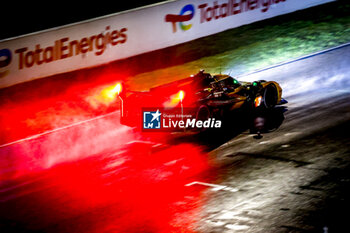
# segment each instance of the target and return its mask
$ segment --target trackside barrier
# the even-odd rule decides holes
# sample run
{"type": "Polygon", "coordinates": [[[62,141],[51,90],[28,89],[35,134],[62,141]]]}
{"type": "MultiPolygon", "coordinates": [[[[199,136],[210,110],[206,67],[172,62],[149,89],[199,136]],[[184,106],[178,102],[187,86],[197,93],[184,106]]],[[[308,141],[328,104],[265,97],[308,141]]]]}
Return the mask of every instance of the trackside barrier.
{"type": "Polygon", "coordinates": [[[254,22],[303,9],[333,1],[335,0],[208,0],[177,0],[149,6],[102,17],[26,35],[0,41],[0,88],[36,79],[77,70],[101,65],[129,57],[179,44],[254,22]]]}

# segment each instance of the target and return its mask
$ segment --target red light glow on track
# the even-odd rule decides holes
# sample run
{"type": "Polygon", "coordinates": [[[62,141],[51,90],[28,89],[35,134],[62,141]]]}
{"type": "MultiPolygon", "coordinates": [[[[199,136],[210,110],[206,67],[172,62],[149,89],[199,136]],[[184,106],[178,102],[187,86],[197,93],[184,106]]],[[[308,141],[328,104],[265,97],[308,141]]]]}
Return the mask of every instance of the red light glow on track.
{"type": "Polygon", "coordinates": [[[108,205],[107,212],[102,214],[112,216],[92,224],[95,230],[88,229],[89,232],[193,232],[193,228],[199,215],[201,204],[200,194],[204,187],[189,188],[184,185],[192,181],[192,177],[197,176],[206,171],[209,167],[207,157],[200,147],[189,144],[183,144],[158,148],[158,145],[134,142],[128,144],[121,150],[108,154],[103,157],[92,157],[76,163],[64,164],[51,169],[52,174],[49,182],[57,185],[57,190],[63,195],[73,200],[66,211],[72,211],[76,209],[80,211],[86,211],[108,205]]]}
{"type": "Polygon", "coordinates": [[[0,153],[0,184],[2,179],[9,179],[50,168],[62,163],[77,161],[111,149],[116,150],[126,143],[133,140],[137,139],[138,135],[134,134],[130,128],[121,125],[115,120],[119,118],[119,112],[114,112],[109,114],[56,129],[52,130],[10,143],[0,146],[0,153]]]}
{"type": "MultiPolygon", "coordinates": [[[[111,72],[107,69],[87,72],[82,71],[71,76],[45,79],[0,92],[3,101],[0,105],[1,145],[9,145],[0,148],[0,188],[7,184],[33,176],[40,180],[35,188],[43,190],[39,197],[34,195],[30,205],[39,210],[30,214],[25,225],[33,225],[39,221],[49,227],[55,220],[63,224],[67,218],[76,218],[77,224],[68,224],[64,227],[72,232],[191,232],[201,207],[200,193],[204,187],[186,187],[187,184],[201,178],[210,167],[207,155],[199,145],[186,144],[167,145],[168,134],[155,133],[142,135],[128,127],[119,124],[119,104],[116,96],[127,89],[132,90],[127,82],[129,75],[115,70],[111,72]],[[102,208],[105,212],[98,214],[91,214],[90,210],[102,208]],[[85,220],[79,223],[80,216],[85,220]]],[[[191,99],[187,88],[182,91],[174,90],[173,102],[177,104],[191,99]]],[[[150,83],[145,82],[141,85],[151,87],[150,83]]],[[[14,214],[19,216],[27,209],[14,214]]],[[[17,198],[15,194],[5,198],[17,198]]],[[[160,75],[156,80],[165,80],[160,75]]]]}
{"type": "Polygon", "coordinates": [[[117,83],[125,80],[130,76],[125,72],[106,70],[96,73],[83,74],[85,72],[76,73],[71,76],[67,75],[58,79],[50,78],[39,80],[0,90],[0,95],[2,100],[0,103],[0,123],[1,127],[0,138],[0,144],[4,144],[33,135],[88,119],[117,110],[120,104],[116,100],[115,95],[118,91],[117,83]],[[114,90],[111,93],[107,93],[104,89],[114,90]]]}

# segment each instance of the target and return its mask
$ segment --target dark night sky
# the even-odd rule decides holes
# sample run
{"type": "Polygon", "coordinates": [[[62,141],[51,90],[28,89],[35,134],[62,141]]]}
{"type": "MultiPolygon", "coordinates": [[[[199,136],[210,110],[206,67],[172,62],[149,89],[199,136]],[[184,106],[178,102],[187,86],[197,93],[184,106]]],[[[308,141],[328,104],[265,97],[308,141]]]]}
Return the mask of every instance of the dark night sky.
{"type": "Polygon", "coordinates": [[[147,5],[158,2],[163,2],[166,0],[131,0],[97,1],[76,1],[72,0],[52,1],[18,1],[10,0],[5,3],[0,3],[0,40],[41,30],[76,22],[118,12],[125,10],[147,5]]]}

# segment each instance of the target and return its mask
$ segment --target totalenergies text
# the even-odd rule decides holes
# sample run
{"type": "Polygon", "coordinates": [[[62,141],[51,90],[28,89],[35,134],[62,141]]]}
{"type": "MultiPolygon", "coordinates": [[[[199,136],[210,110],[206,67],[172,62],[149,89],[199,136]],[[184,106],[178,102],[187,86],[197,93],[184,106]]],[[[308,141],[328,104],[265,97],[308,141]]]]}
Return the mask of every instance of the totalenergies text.
{"type": "Polygon", "coordinates": [[[271,5],[277,4],[281,2],[285,2],[287,0],[229,0],[221,4],[218,3],[218,1],[214,1],[213,5],[211,6],[206,3],[199,5],[198,7],[200,10],[200,22],[203,23],[211,21],[212,19],[215,20],[229,16],[236,15],[245,12],[254,10],[259,9],[263,12],[267,12],[270,9],[271,5]]]}
{"type": "Polygon", "coordinates": [[[81,54],[85,54],[89,52],[94,52],[96,56],[102,55],[109,45],[114,46],[125,43],[127,40],[127,28],[123,28],[119,30],[110,31],[110,26],[106,26],[106,32],[95,35],[88,37],[81,38],[80,40],[70,40],[68,36],[55,41],[53,45],[43,48],[38,43],[33,50],[29,50],[28,47],[25,47],[15,50],[15,52],[19,57],[19,64],[18,62],[19,69],[28,68],[34,65],[39,65],[67,58],[81,54]]]}

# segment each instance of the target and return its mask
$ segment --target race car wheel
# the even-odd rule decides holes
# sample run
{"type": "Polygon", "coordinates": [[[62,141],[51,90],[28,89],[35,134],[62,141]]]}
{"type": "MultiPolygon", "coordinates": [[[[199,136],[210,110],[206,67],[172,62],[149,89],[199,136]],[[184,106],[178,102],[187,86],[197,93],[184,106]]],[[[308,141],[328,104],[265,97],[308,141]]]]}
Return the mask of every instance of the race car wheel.
{"type": "Polygon", "coordinates": [[[263,95],[263,101],[265,108],[273,108],[277,103],[278,96],[277,95],[277,90],[275,86],[276,85],[268,85],[265,89],[263,95]]]}

